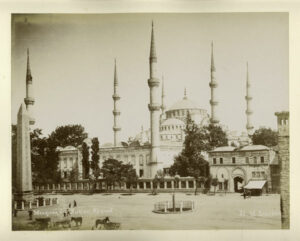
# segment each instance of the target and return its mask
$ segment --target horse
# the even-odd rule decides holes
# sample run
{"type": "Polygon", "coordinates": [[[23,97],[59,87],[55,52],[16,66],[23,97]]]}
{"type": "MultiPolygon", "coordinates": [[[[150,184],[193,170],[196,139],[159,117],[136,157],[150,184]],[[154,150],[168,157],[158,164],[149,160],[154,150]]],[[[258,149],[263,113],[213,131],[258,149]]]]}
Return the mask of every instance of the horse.
{"type": "Polygon", "coordinates": [[[70,229],[71,225],[71,221],[69,220],[60,220],[62,221],[58,221],[54,222],[54,227],[58,227],[62,226],[64,228],[66,224],[70,229]]]}
{"type": "Polygon", "coordinates": [[[106,223],[110,222],[109,217],[105,217],[104,219],[97,219],[95,223],[96,230],[98,227],[98,225],[101,225],[100,228],[104,226],[104,224],[108,224],[106,223]]]}
{"type": "Polygon", "coordinates": [[[82,217],[71,217],[71,222],[74,221],[76,225],[77,226],[81,226],[82,224],[82,217]]]}

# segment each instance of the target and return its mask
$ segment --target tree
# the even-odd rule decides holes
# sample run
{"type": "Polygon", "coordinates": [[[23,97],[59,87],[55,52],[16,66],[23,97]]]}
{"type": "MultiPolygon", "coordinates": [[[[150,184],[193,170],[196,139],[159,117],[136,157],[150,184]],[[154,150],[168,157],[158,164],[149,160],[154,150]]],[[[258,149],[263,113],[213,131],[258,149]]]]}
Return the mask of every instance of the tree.
{"type": "Polygon", "coordinates": [[[137,184],[138,177],[134,168],[132,165],[133,164],[122,164],[121,162],[121,169],[120,167],[121,175],[121,183],[125,183],[129,185],[130,191],[130,195],[132,192],[132,187],[136,182],[137,184]]]}
{"type": "Polygon", "coordinates": [[[206,126],[203,127],[206,132],[207,136],[206,135],[207,141],[206,151],[208,151],[212,150],[217,147],[222,146],[227,146],[228,142],[227,136],[222,127],[217,125],[209,124],[210,125],[206,126]]]}
{"type": "Polygon", "coordinates": [[[200,176],[204,176],[204,177],[208,175],[207,171],[207,167],[208,163],[204,158],[203,154],[207,147],[207,143],[208,141],[207,136],[207,132],[203,129],[198,127],[191,118],[189,112],[186,121],[185,135],[184,147],[181,153],[175,157],[174,164],[170,168],[170,172],[173,177],[176,173],[181,176],[193,176],[197,181],[200,176]]]}
{"type": "Polygon", "coordinates": [[[164,181],[164,174],[162,170],[158,170],[155,176],[152,181],[153,181],[153,188],[152,193],[153,195],[157,195],[157,188],[159,184],[160,186],[160,183],[164,181]]]}
{"type": "Polygon", "coordinates": [[[66,146],[70,145],[76,147],[80,145],[88,136],[85,132],[84,127],[80,125],[66,125],[64,126],[60,126],[55,129],[49,136],[49,139],[57,146],[65,147],[66,146]]]}
{"type": "Polygon", "coordinates": [[[213,187],[214,185],[214,195],[216,191],[216,187],[218,184],[218,179],[217,178],[213,178],[211,184],[213,187]]]}
{"type": "Polygon", "coordinates": [[[229,180],[227,179],[224,180],[224,184],[225,196],[226,194],[226,193],[228,189],[228,184],[229,180]]]}
{"type": "Polygon", "coordinates": [[[99,142],[97,137],[92,139],[92,143],[91,150],[92,148],[92,153],[91,160],[92,158],[91,164],[91,168],[93,172],[93,175],[95,178],[97,180],[100,174],[99,161],[100,158],[99,153],[99,142]]]}
{"type": "Polygon", "coordinates": [[[84,179],[89,178],[89,170],[90,166],[89,159],[89,149],[88,145],[84,142],[82,144],[82,161],[83,173],[83,177],[84,179]]]}
{"type": "Polygon", "coordinates": [[[121,181],[121,173],[122,163],[119,161],[115,159],[109,159],[104,161],[102,166],[101,170],[103,174],[103,178],[106,180],[107,191],[109,187],[114,187],[115,183],[118,182],[120,183],[121,181]]]}
{"type": "Polygon", "coordinates": [[[278,143],[278,133],[270,128],[266,128],[262,127],[264,128],[260,128],[255,131],[252,136],[252,141],[254,145],[264,145],[270,147],[276,146],[278,143]]]}

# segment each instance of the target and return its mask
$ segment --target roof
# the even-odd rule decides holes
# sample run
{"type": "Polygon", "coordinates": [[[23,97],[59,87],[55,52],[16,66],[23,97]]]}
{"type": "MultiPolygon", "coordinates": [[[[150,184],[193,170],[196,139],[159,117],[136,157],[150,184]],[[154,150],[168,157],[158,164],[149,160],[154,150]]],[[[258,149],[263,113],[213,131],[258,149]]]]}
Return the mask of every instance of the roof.
{"type": "Polygon", "coordinates": [[[222,147],[218,147],[211,151],[212,152],[222,152],[229,151],[233,151],[238,148],[231,146],[220,146],[222,147]]]}
{"type": "Polygon", "coordinates": [[[184,125],[186,124],[182,121],[176,118],[169,118],[162,122],[161,126],[177,125],[184,125]]]}
{"type": "Polygon", "coordinates": [[[260,150],[268,150],[270,149],[266,146],[262,145],[248,145],[243,147],[239,150],[244,151],[260,150]]]}
{"type": "Polygon", "coordinates": [[[265,180],[250,180],[246,186],[243,187],[246,189],[262,189],[266,182],[265,180]]]}
{"type": "Polygon", "coordinates": [[[225,152],[242,151],[254,151],[265,150],[269,150],[269,148],[265,146],[261,145],[249,145],[239,148],[231,146],[224,146],[218,147],[211,151],[209,152],[225,152]]]}
{"type": "Polygon", "coordinates": [[[169,108],[168,111],[172,110],[189,109],[202,109],[199,106],[199,105],[192,101],[187,98],[185,98],[183,99],[178,101],[169,108]]]}

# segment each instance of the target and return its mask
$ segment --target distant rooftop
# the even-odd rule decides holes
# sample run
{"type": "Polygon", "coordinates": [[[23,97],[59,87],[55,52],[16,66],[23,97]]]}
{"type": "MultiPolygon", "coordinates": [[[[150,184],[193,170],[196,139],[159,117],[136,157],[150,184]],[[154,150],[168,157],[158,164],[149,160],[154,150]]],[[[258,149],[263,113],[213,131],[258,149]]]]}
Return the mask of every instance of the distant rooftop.
{"type": "Polygon", "coordinates": [[[263,150],[267,150],[271,149],[266,146],[262,145],[246,145],[248,146],[239,147],[241,148],[230,146],[226,146],[218,147],[211,151],[212,152],[225,152],[242,151],[254,151],[263,150]]]}

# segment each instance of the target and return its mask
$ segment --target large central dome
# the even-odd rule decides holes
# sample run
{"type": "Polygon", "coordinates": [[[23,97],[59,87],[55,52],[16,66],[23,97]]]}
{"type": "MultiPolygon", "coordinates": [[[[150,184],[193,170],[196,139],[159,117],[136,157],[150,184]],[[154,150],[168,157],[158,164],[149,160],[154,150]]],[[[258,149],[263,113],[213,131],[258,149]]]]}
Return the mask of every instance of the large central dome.
{"type": "Polygon", "coordinates": [[[201,109],[196,103],[192,101],[185,97],[183,99],[178,101],[174,104],[173,104],[169,110],[169,111],[174,110],[191,109],[201,109]]]}

